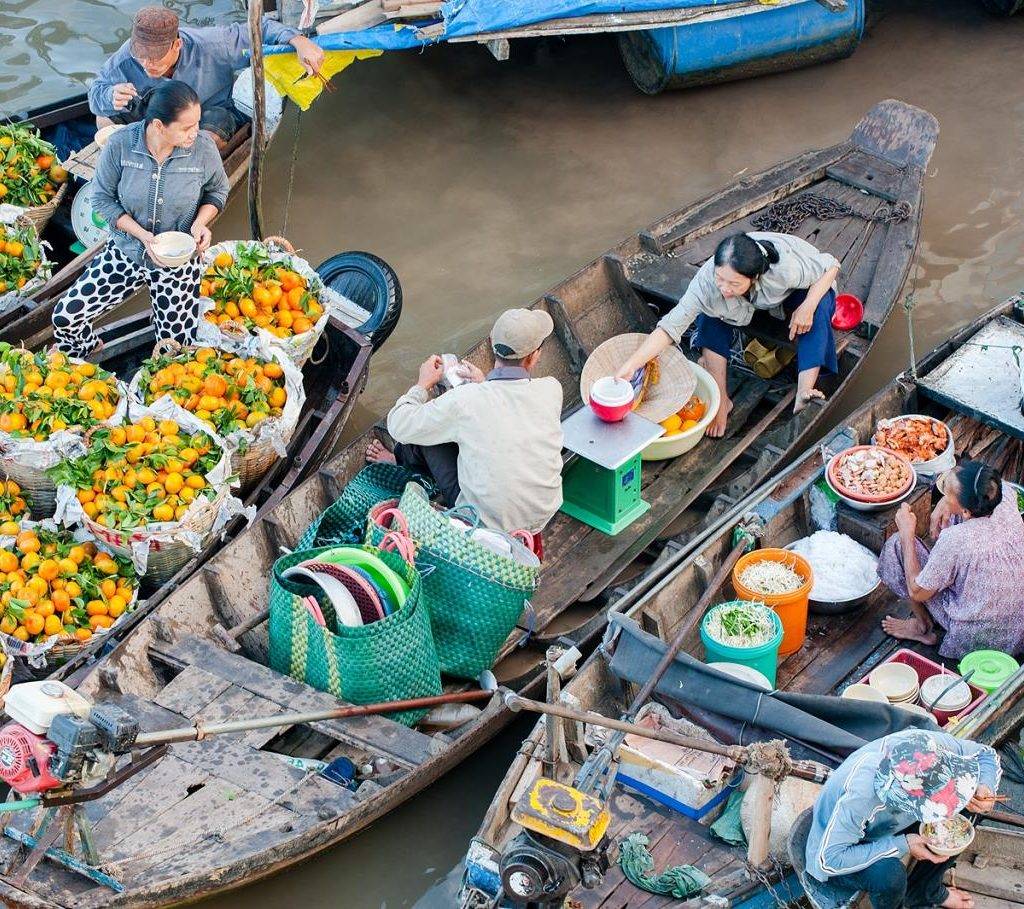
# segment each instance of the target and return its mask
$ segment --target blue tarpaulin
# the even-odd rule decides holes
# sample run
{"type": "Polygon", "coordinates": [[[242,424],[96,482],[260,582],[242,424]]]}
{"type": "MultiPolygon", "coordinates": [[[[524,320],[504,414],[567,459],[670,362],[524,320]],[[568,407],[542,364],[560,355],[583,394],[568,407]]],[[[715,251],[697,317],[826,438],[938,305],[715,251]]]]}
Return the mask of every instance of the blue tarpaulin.
{"type": "MultiPolygon", "coordinates": [[[[329,34],[313,39],[326,50],[360,49],[399,50],[417,48],[454,38],[512,29],[553,19],[573,18],[599,14],[617,14],[702,7],[721,5],[724,9],[741,4],[736,0],[642,0],[515,0],[496,3],[491,0],[447,0],[442,9],[444,32],[428,39],[420,36],[418,27],[388,23],[358,31],[329,34]]],[[[288,46],[264,47],[264,54],[295,52],[288,46]]]]}

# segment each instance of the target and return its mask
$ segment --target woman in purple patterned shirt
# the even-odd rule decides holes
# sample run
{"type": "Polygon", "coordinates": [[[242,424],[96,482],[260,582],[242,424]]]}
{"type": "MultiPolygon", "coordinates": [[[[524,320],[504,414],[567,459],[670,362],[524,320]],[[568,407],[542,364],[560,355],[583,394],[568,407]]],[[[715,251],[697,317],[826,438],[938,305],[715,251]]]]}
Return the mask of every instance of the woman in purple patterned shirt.
{"type": "Polygon", "coordinates": [[[931,551],[916,536],[916,517],[905,502],[896,516],[898,532],[886,542],[879,561],[878,575],[895,594],[909,599],[914,616],[906,620],[887,616],[881,625],[893,637],[934,645],[937,641],[936,625],[946,630],[939,653],[955,660],[976,649],[994,649],[1017,655],[1024,651],[1024,523],[1018,510],[1016,490],[1004,482],[993,468],[979,461],[965,461],[939,478],[938,489],[944,495],[931,514],[930,535],[935,541],[931,551]]]}

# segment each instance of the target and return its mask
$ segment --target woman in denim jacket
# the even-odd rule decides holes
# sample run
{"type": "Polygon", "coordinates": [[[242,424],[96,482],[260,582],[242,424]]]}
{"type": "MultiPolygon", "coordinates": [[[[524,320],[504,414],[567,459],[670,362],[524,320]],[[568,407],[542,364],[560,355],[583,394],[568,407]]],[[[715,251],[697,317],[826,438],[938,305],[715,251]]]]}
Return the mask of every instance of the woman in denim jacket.
{"type": "Polygon", "coordinates": [[[60,300],[52,313],[56,347],[69,355],[85,357],[98,347],[92,324],[100,316],[120,305],[145,284],[150,291],[157,339],[170,338],[186,343],[192,341],[199,316],[198,289],[202,269],[197,257],[178,268],[162,268],[150,258],[150,245],[157,234],[167,231],[191,232],[200,254],[211,244],[210,222],[224,206],[230,187],[214,141],[199,129],[201,110],[196,92],[181,81],[169,80],[158,87],[150,97],[144,121],[126,126],[113,135],[102,151],[92,186],[94,208],[111,226],[110,238],[73,287],[60,300]]]}

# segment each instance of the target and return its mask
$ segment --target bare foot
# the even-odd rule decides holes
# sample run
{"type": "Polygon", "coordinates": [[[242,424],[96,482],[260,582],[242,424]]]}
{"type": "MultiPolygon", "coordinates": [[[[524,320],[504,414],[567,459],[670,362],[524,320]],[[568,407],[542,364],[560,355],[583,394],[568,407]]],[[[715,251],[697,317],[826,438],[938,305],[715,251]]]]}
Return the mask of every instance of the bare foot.
{"type": "Polygon", "coordinates": [[[890,616],[886,616],[882,621],[881,625],[884,632],[896,639],[916,641],[929,646],[934,645],[938,639],[933,629],[926,629],[917,617],[906,619],[901,619],[890,616]]]}
{"type": "Polygon", "coordinates": [[[374,439],[367,447],[365,454],[366,461],[369,463],[388,463],[392,464],[396,463],[395,455],[387,449],[379,439],[374,439]]]}
{"type": "Polygon", "coordinates": [[[974,905],[974,899],[972,895],[964,891],[956,889],[950,888],[947,899],[940,905],[946,909],[973,909],[974,905]]]}
{"type": "Polygon", "coordinates": [[[708,426],[705,435],[711,438],[719,438],[724,436],[729,415],[733,407],[732,401],[728,399],[724,399],[721,403],[715,417],[708,426]]]}
{"type": "Polygon", "coordinates": [[[812,399],[824,400],[826,396],[820,390],[812,388],[807,392],[797,395],[794,400],[794,406],[793,410],[794,414],[798,413],[802,410],[809,404],[812,399]]]}

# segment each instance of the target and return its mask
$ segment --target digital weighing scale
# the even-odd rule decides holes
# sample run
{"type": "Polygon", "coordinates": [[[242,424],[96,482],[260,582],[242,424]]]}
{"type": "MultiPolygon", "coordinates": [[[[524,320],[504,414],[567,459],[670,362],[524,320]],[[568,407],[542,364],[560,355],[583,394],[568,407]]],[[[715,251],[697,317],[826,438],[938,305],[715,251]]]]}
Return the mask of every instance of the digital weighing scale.
{"type": "Polygon", "coordinates": [[[641,453],[651,442],[664,434],[664,427],[630,412],[621,422],[608,423],[599,419],[588,406],[583,406],[562,423],[564,447],[577,456],[565,468],[562,481],[563,503],[560,510],[572,517],[609,535],[615,535],[649,510],[650,505],[641,498],[641,453]]]}

